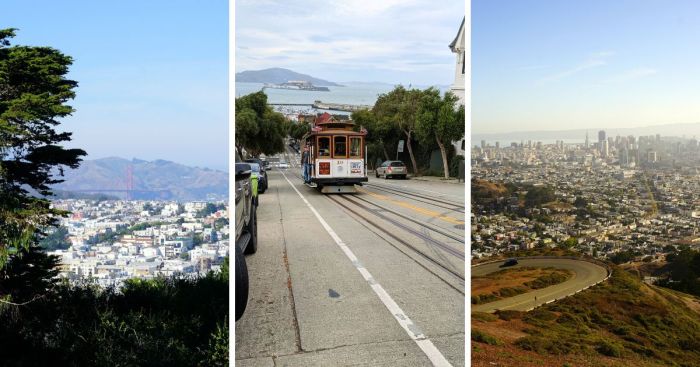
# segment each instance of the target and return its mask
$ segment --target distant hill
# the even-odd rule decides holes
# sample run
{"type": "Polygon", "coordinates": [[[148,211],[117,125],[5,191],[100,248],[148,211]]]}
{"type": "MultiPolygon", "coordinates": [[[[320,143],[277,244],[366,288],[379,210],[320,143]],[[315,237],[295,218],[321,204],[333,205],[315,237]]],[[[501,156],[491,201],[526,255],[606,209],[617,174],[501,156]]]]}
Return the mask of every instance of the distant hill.
{"type": "MultiPolygon", "coordinates": [[[[191,167],[165,160],[146,161],[137,159],[129,160],[121,158],[112,157],[100,159],[83,161],[78,169],[66,171],[65,179],[63,183],[55,185],[54,189],[66,192],[81,193],[91,190],[124,190],[126,186],[127,166],[132,165],[133,179],[133,199],[154,199],[187,201],[188,200],[203,200],[209,198],[224,199],[228,197],[228,173],[207,168],[191,167]]],[[[111,196],[125,197],[123,193],[116,192],[102,192],[111,196]]],[[[67,193],[61,193],[64,197],[67,193]]]]}
{"type": "Polygon", "coordinates": [[[249,71],[244,71],[235,74],[235,82],[266,83],[271,83],[278,84],[293,80],[300,80],[307,81],[317,86],[341,86],[341,85],[333,82],[313,77],[309,75],[298,73],[288,69],[280,68],[269,68],[269,69],[249,71]]]}

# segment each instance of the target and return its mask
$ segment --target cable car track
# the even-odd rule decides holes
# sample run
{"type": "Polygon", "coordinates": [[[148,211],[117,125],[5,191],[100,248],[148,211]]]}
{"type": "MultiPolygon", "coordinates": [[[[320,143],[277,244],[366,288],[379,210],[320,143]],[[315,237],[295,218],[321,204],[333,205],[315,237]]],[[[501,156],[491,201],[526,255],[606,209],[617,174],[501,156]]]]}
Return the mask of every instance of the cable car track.
{"type": "MultiPolygon", "coordinates": [[[[407,241],[399,237],[377,224],[365,215],[361,214],[347,205],[341,202],[336,198],[341,198],[379,217],[385,221],[398,227],[405,230],[410,228],[392,219],[378,213],[374,211],[362,204],[349,199],[346,195],[324,195],[327,199],[332,201],[337,205],[360,218],[380,232],[390,237],[429,262],[435,265],[455,278],[460,286],[456,286],[451,282],[425,264],[414,259],[417,264],[460,293],[464,295],[465,276],[437,259],[422,251],[407,241]]],[[[412,229],[411,228],[408,232],[435,245],[441,250],[464,261],[465,257],[464,253],[412,229]]],[[[412,258],[406,251],[390,241],[384,240],[387,243],[410,258],[412,258]]],[[[293,171],[285,171],[302,180],[302,176],[293,171]]],[[[439,233],[439,231],[432,228],[428,227],[421,223],[422,226],[439,233]]],[[[373,204],[365,199],[350,195],[355,198],[373,204]]],[[[375,233],[369,226],[361,224],[375,233]]],[[[464,243],[463,239],[457,240],[464,243]]]]}
{"type": "Polygon", "coordinates": [[[421,226],[429,230],[450,238],[461,243],[465,243],[465,239],[441,229],[435,225],[431,226],[421,221],[412,218],[406,215],[382,205],[380,205],[355,194],[352,199],[360,200],[405,219],[421,226]]]}
{"type": "Polygon", "coordinates": [[[368,186],[378,190],[384,191],[392,194],[404,197],[417,201],[425,203],[442,208],[463,213],[465,213],[465,206],[457,203],[441,200],[436,198],[423,195],[413,192],[396,189],[371,183],[366,183],[362,186],[368,186]],[[420,200],[415,197],[426,199],[424,200],[420,200]],[[442,205],[436,203],[446,204],[442,205]]]}
{"type": "MultiPolygon", "coordinates": [[[[399,237],[377,224],[365,215],[362,214],[348,205],[342,202],[334,196],[325,196],[330,200],[349,212],[362,219],[377,230],[385,234],[409,249],[418,255],[431,263],[436,265],[441,269],[456,278],[460,286],[458,288],[448,280],[423,263],[416,261],[416,263],[462,294],[466,294],[463,288],[465,279],[464,275],[455,270],[450,266],[446,265],[434,257],[427,254],[417,248],[409,242],[399,237]]],[[[459,251],[452,249],[452,251],[446,250],[443,246],[448,247],[442,243],[442,246],[437,246],[454,256],[464,260],[464,255],[461,257],[458,255],[459,251]]],[[[385,241],[393,247],[410,257],[404,250],[390,241],[385,241]]],[[[354,202],[344,196],[338,196],[355,205],[362,207],[365,205],[354,202]]],[[[388,222],[392,223],[396,222],[388,218],[381,218],[388,222]]],[[[377,214],[368,209],[364,209],[372,213],[377,214]]],[[[431,239],[430,242],[438,242],[431,239]]],[[[424,236],[417,236],[424,238],[424,236]]]]}

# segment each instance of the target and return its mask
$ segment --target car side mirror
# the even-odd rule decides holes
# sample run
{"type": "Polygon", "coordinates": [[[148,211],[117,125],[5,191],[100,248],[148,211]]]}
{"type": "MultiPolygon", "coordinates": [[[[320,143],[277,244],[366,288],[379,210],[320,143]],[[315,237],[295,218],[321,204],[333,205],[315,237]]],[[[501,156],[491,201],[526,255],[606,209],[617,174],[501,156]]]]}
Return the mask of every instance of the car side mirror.
{"type": "Polygon", "coordinates": [[[249,178],[251,174],[252,170],[250,165],[246,163],[236,163],[235,166],[235,179],[238,180],[244,180],[249,178]]]}

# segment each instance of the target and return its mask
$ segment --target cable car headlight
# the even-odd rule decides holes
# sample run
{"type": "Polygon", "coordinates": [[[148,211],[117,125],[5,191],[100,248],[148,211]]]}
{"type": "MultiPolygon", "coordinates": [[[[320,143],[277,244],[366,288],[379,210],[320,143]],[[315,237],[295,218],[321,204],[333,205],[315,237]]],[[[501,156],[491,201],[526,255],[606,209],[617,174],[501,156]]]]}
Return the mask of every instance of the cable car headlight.
{"type": "Polygon", "coordinates": [[[330,162],[319,162],[319,174],[324,175],[329,175],[330,173],[330,162]]]}

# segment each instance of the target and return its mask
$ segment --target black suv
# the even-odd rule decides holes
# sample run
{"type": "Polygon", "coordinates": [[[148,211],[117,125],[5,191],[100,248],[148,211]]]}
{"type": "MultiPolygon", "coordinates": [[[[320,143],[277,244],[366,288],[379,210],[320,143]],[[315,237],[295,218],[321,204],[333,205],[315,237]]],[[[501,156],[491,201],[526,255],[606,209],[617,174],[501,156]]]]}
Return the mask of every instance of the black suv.
{"type": "Polygon", "coordinates": [[[235,172],[235,230],[236,234],[235,259],[235,283],[236,289],[235,320],[241,319],[247,305],[249,286],[247,266],[243,254],[254,254],[257,250],[257,231],[256,208],[253,201],[252,185],[250,180],[251,172],[251,168],[249,164],[245,163],[239,163],[240,159],[236,155],[235,172]]]}

